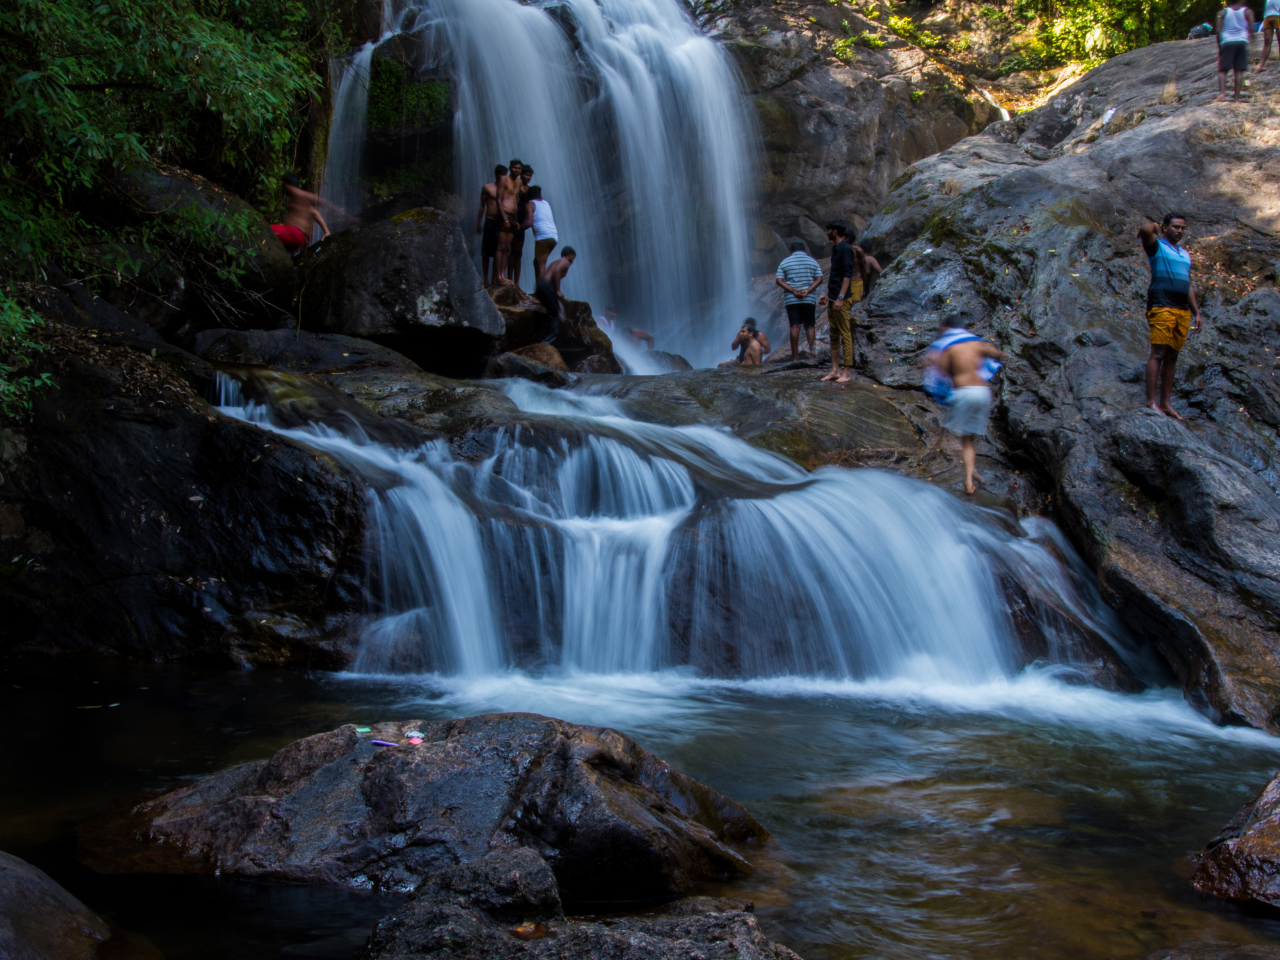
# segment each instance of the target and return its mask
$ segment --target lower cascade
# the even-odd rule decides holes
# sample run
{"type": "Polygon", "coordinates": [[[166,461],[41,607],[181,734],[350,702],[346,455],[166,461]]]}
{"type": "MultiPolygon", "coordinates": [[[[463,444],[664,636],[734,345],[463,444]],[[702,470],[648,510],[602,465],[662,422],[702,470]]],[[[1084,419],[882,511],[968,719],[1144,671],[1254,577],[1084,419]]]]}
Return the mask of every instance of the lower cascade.
{"type": "Polygon", "coordinates": [[[720,427],[668,427],[632,420],[613,398],[552,390],[523,380],[504,386],[529,422],[502,430],[494,454],[475,465],[458,459],[441,440],[408,450],[376,443],[355,429],[319,424],[290,429],[274,426],[269,407],[244,402],[234,381],[224,379],[222,411],[292,436],[343,460],[367,481],[372,529],[370,587],[374,614],[361,639],[353,669],[366,673],[428,673],[477,677],[511,668],[609,674],[687,668],[707,677],[911,678],[973,684],[1011,675],[1035,658],[1068,666],[1081,659],[1073,639],[1088,634],[1140,672],[1115,616],[1100,600],[1082,564],[1052,524],[1039,518],[1020,523],[965,505],[930,485],[878,471],[824,468],[810,474],[781,456],[754,448],[720,427]],[[1027,610],[1039,657],[1026,653],[1028,623],[1014,624],[1013,607],[1027,610]]]}

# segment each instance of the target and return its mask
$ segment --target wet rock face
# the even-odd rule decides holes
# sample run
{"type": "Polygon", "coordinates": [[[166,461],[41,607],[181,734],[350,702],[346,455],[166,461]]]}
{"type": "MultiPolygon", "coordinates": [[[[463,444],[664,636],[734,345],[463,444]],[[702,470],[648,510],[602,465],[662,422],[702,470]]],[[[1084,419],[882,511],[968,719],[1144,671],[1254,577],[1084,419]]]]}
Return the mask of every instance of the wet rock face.
{"type": "MultiPolygon", "coordinates": [[[[860,369],[888,387],[917,388],[920,361],[942,315],[956,311],[1010,355],[997,387],[996,431],[978,453],[1007,457],[1036,474],[1099,575],[1104,595],[1135,632],[1163,656],[1195,703],[1216,719],[1280,731],[1280,449],[1273,424],[1279,411],[1280,297],[1273,284],[1280,251],[1280,208],[1271,144],[1280,133],[1280,123],[1260,106],[1243,105],[1230,114],[1208,104],[1216,92],[1212,50],[1167,43],[1127,53],[1090,72],[1036,113],[991,128],[905,173],[865,231],[897,254],[868,300],[858,307],[860,369]],[[1181,423],[1144,409],[1143,371],[1149,348],[1144,299],[1150,271],[1135,235],[1144,213],[1158,219],[1171,209],[1183,213],[1206,328],[1181,351],[1173,404],[1189,419],[1181,423]]],[[[1264,78],[1258,96],[1267,96],[1275,82],[1264,78]]]]}
{"type": "Polygon", "coordinates": [[[749,873],[751,867],[729,844],[766,840],[769,834],[739,805],[678,772],[615,730],[579,726],[530,714],[494,714],[447,722],[382,723],[365,733],[350,725],[293,743],[268,760],[234,767],[135,807],[127,819],[85,837],[85,861],[100,872],[214,872],[288,880],[411,889],[456,863],[477,860],[491,852],[525,846],[536,849],[549,863],[566,898],[579,902],[653,899],[687,892],[697,880],[749,873]]]}
{"type": "Polygon", "coordinates": [[[11,427],[0,436],[0,545],[6,559],[0,603],[0,641],[8,649],[44,652],[106,652],[143,658],[206,657],[238,663],[343,664],[345,628],[363,609],[363,487],[327,456],[217,413],[201,397],[213,374],[207,363],[156,340],[54,325],[43,329],[50,347],[40,359],[59,385],[38,395],[30,422],[11,427]]]}
{"type": "MultiPolygon", "coordinates": [[[[564,370],[582,373],[622,373],[622,368],[614,355],[611,339],[597,326],[589,302],[568,300],[566,304],[558,334],[552,346],[561,359],[564,370]]],[[[551,320],[546,310],[538,301],[522,296],[515,287],[491,287],[490,294],[502,317],[505,329],[497,348],[503,353],[521,354],[553,370],[559,370],[561,366],[537,354],[550,330],[551,320]]],[[[503,373],[512,361],[504,361],[487,376],[526,376],[525,372],[503,373]]],[[[531,377],[549,383],[544,376],[531,377]]]]}
{"type": "Polygon", "coordinates": [[[765,145],[764,221],[769,227],[757,241],[758,269],[774,264],[786,254],[786,241],[804,239],[814,254],[827,246],[823,225],[839,217],[860,228],[888,191],[890,184],[910,163],[945,149],[1000,116],[974,89],[955,87],[946,73],[922,50],[844,5],[737,3],[727,15],[708,25],[735,55],[752,96],[765,145]],[[857,33],[877,37],[881,48],[848,42],[857,33]],[[843,38],[843,53],[837,53],[831,42],[843,38]]]}
{"type": "Polygon", "coordinates": [[[1280,908],[1280,776],[1268,783],[1250,803],[1246,804],[1198,856],[1199,863],[1192,882],[1196,890],[1243,903],[1271,908],[1280,908]]]}
{"type": "Polygon", "coordinates": [[[482,860],[454,867],[424,883],[396,914],[381,921],[357,960],[408,960],[412,958],[448,958],[452,960],[504,960],[508,958],[587,960],[606,957],[629,960],[799,960],[789,949],[766,940],[746,902],[705,898],[682,900],[649,913],[593,922],[565,919],[553,870],[533,851],[527,849],[494,854],[482,860]]]}
{"type": "Polygon", "coordinates": [[[99,948],[111,938],[112,932],[108,925],[42,871],[16,857],[0,851],[0,955],[8,960],[95,960],[99,955],[99,948]]]}
{"type": "Polygon", "coordinates": [[[370,339],[395,349],[429,371],[454,376],[478,376],[504,330],[502,319],[484,289],[455,219],[431,208],[418,208],[366,228],[341,231],[306,253],[299,262],[301,289],[299,308],[303,329],[370,339]]]}

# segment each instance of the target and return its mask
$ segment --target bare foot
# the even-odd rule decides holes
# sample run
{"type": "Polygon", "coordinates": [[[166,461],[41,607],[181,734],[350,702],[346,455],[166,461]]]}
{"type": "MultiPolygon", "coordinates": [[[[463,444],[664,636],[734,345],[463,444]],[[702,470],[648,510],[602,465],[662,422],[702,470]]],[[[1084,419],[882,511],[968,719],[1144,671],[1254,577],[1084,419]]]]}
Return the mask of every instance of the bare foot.
{"type": "Polygon", "coordinates": [[[964,489],[965,489],[966,494],[971,496],[976,493],[976,484],[966,482],[964,489]]]}
{"type": "Polygon", "coordinates": [[[849,382],[850,378],[847,374],[842,374],[836,379],[835,383],[841,384],[849,382]]]}
{"type": "Polygon", "coordinates": [[[833,371],[821,378],[820,382],[828,382],[833,380],[837,377],[837,373],[833,371]]]}
{"type": "Polygon", "coordinates": [[[1215,103],[1222,102],[1226,102],[1227,97],[1223,94],[1215,98],[1212,102],[1215,103]]]}
{"type": "Polygon", "coordinates": [[[1159,404],[1154,402],[1150,404],[1149,403],[1148,407],[1158,413],[1164,414],[1165,412],[1159,404]]]}
{"type": "Polygon", "coordinates": [[[1185,419],[1181,417],[1171,405],[1157,407],[1159,410],[1166,415],[1178,420],[1182,420],[1185,419]]]}

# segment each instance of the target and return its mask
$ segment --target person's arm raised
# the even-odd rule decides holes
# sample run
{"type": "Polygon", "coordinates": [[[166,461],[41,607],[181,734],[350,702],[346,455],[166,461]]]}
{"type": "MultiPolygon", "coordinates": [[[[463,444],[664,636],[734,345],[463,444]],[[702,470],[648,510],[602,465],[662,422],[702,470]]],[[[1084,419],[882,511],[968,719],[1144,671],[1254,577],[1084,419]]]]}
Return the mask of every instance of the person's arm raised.
{"type": "Polygon", "coordinates": [[[1145,251],[1149,254],[1153,252],[1157,248],[1160,227],[1158,223],[1150,218],[1144,216],[1143,221],[1138,230],[1138,236],[1145,251]]]}

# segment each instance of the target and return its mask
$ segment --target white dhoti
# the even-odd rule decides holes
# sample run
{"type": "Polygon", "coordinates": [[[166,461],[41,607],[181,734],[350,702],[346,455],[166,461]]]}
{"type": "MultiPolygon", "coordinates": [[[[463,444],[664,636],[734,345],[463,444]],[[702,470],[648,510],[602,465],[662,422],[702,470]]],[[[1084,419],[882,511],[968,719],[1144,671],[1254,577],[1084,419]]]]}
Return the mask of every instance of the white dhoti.
{"type": "Polygon", "coordinates": [[[984,386],[966,386],[953,388],[948,404],[948,412],[945,424],[947,430],[957,436],[985,436],[988,417],[993,400],[991,388],[984,386]]]}

